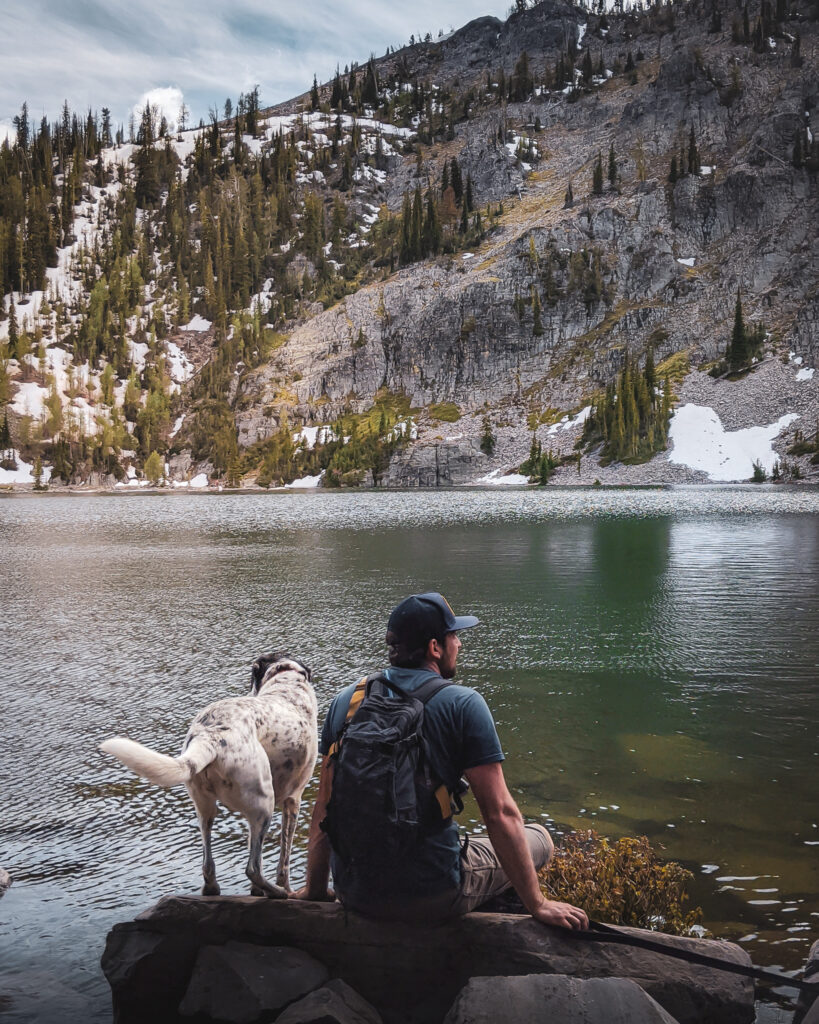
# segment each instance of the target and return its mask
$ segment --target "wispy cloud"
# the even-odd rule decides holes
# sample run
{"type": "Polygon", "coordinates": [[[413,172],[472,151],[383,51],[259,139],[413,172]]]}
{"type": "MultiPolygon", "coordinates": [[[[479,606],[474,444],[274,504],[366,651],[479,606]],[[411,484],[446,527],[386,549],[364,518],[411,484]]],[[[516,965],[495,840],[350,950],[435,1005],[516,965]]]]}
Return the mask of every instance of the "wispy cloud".
{"type": "Polygon", "coordinates": [[[381,0],[316,0],[303,4],[286,4],[279,0],[236,0],[231,6],[220,0],[176,0],[171,4],[148,0],[13,0],[4,12],[3,76],[0,80],[0,121],[9,121],[26,99],[32,117],[56,118],[64,98],[77,110],[110,106],[115,121],[126,122],[131,108],[154,89],[173,89],[183,94],[195,120],[206,116],[210,106],[218,106],[259,84],[263,104],[278,102],[307,89],[315,71],[321,80],[330,77],[336,65],[365,61],[370,53],[383,54],[388,45],[402,45],[413,35],[456,28],[485,13],[503,17],[509,0],[418,0],[412,5],[386,4],[381,0]]]}

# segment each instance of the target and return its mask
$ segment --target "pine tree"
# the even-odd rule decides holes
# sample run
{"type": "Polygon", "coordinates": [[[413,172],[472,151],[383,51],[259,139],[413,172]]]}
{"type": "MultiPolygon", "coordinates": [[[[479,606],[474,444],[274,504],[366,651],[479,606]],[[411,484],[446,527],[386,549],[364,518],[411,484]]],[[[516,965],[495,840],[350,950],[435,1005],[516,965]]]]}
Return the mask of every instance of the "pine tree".
{"type": "Polygon", "coordinates": [[[473,188],[471,175],[470,173],[467,177],[465,193],[464,199],[467,212],[471,213],[474,208],[473,188]]]}
{"type": "Polygon", "coordinates": [[[19,339],[18,330],[18,325],[14,300],[12,295],[10,303],[9,312],[8,344],[9,352],[15,358],[19,339]]]}
{"type": "Polygon", "coordinates": [[[409,192],[405,192],[404,197],[401,218],[401,239],[399,259],[403,266],[411,262],[414,258],[412,246],[412,210],[409,192]]]}
{"type": "Polygon", "coordinates": [[[318,110],[320,106],[320,98],[316,74],[314,74],[313,82],[310,94],[311,102],[311,110],[314,111],[318,110]]]}
{"type": "Polygon", "coordinates": [[[490,458],[494,454],[496,443],[496,437],[492,429],[491,421],[488,416],[484,416],[482,423],[482,432],[480,444],[480,450],[490,458]]]}
{"type": "Polygon", "coordinates": [[[541,306],[537,288],[533,287],[532,292],[533,329],[533,336],[542,336],[544,332],[541,317],[541,306]]]}
{"type": "Polygon", "coordinates": [[[735,309],[734,325],[726,354],[730,369],[735,370],[746,365],[748,356],[748,341],[743,316],[740,291],[738,288],[735,309]]]}
{"type": "Polygon", "coordinates": [[[157,451],[152,451],[146,460],[144,466],[144,474],[148,481],[154,486],[160,483],[164,478],[164,466],[162,458],[157,451]]]}
{"type": "Polygon", "coordinates": [[[671,184],[675,184],[679,178],[676,154],[672,155],[668,180],[671,184]]]}
{"type": "Polygon", "coordinates": [[[581,69],[582,71],[582,76],[584,83],[589,84],[593,76],[593,66],[590,51],[587,47],[583,60],[581,69]]]}
{"type": "Polygon", "coordinates": [[[5,407],[2,425],[0,427],[0,459],[6,458],[12,447],[11,435],[8,420],[8,411],[5,407]]]}
{"type": "Polygon", "coordinates": [[[644,372],[645,382],[653,405],[655,400],[656,376],[653,349],[649,346],[646,356],[644,372]]]}
{"type": "Polygon", "coordinates": [[[602,157],[601,153],[599,153],[593,169],[592,192],[594,195],[599,196],[603,194],[603,176],[602,157]]]}
{"type": "Polygon", "coordinates": [[[450,171],[451,183],[454,193],[456,201],[459,205],[463,194],[463,181],[460,167],[457,159],[453,157],[450,163],[450,171]]]}
{"type": "Polygon", "coordinates": [[[611,142],[608,158],[608,180],[611,187],[614,187],[617,179],[617,166],[613,142],[611,142]]]}
{"type": "Polygon", "coordinates": [[[570,179],[565,195],[564,204],[564,209],[568,209],[573,207],[574,203],[572,184],[570,179]]]}

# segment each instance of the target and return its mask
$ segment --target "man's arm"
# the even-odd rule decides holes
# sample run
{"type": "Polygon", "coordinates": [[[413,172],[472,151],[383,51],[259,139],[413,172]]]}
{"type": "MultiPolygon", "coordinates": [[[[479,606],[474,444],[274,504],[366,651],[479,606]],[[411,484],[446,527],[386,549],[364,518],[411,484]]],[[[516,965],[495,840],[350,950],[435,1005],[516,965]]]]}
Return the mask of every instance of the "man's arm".
{"type": "Polygon", "coordinates": [[[294,894],[295,898],[314,901],[332,901],[335,897],[328,887],[330,868],[330,845],[328,835],[319,827],[326,815],[326,809],[331,793],[333,773],[333,763],[329,756],[325,756],[320,767],[319,786],[311,820],[308,841],[308,852],[307,869],[305,886],[294,894]]]}
{"type": "Polygon", "coordinates": [[[507,876],[527,910],[537,920],[545,924],[580,930],[588,928],[588,918],[584,911],[565,903],[547,900],[542,894],[524,833],[523,820],[517,805],[508,790],[500,762],[473,767],[464,772],[474,794],[494,849],[507,876]]]}

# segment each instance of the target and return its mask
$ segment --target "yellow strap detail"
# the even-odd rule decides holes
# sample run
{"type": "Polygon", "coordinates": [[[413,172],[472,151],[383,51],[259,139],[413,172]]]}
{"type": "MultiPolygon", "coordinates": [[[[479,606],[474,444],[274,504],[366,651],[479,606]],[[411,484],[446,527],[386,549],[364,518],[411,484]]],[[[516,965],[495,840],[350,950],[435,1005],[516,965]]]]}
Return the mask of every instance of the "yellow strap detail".
{"type": "Polygon", "coordinates": [[[452,810],[450,794],[446,786],[442,784],[435,792],[435,796],[440,808],[442,819],[446,819],[452,817],[452,810]]]}
{"type": "Polygon", "coordinates": [[[357,711],[364,697],[366,688],[367,678],[366,675],[357,685],[350,702],[345,720],[351,719],[357,711]]]}

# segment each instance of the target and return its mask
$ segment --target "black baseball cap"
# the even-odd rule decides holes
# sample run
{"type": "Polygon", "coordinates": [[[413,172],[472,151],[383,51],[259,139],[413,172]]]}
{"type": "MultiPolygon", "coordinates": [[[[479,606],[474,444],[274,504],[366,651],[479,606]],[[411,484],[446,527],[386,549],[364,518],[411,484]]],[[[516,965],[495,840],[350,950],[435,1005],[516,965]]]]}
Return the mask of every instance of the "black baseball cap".
{"type": "Polygon", "coordinates": [[[470,628],[479,624],[479,619],[474,616],[456,616],[445,598],[436,591],[408,597],[395,607],[391,613],[388,622],[388,634],[392,634],[396,641],[411,649],[416,649],[426,645],[430,639],[452,632],[470,628]]]}

